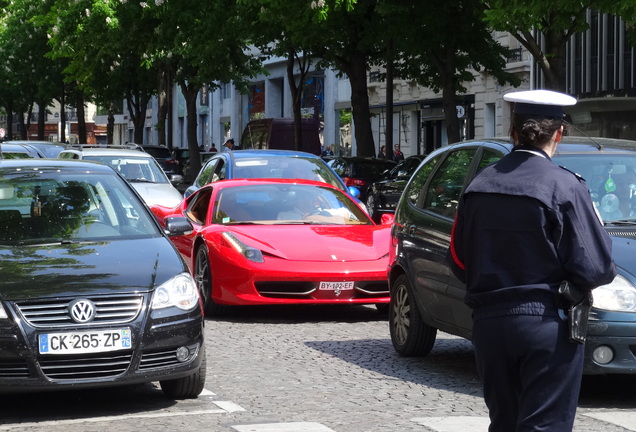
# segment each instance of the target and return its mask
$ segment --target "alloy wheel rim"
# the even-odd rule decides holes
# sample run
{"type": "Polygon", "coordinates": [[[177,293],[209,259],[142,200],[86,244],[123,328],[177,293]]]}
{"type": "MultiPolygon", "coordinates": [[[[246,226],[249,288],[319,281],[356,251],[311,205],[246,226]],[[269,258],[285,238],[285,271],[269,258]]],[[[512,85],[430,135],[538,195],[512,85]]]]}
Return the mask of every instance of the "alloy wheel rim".
{"type": "Polygon", "coordinates": [[[408,292],[404,284],[397,287],[395,294],[395,298],[393,310],[393,324],[396,341],[401,345],[405,344],[408,337],[408,333],[410,325],[410,304],[408,296],[408,292]]]}
{"type": "Polygon", "coordinates": [[[209,296],[208,290],[209,284],[209,267],[205,252],[203,250],[199,250],[197,257],[196,268],[196,274],[195,279],[199,292],[202,297],[204,304],[208,302],[209,296]]]}

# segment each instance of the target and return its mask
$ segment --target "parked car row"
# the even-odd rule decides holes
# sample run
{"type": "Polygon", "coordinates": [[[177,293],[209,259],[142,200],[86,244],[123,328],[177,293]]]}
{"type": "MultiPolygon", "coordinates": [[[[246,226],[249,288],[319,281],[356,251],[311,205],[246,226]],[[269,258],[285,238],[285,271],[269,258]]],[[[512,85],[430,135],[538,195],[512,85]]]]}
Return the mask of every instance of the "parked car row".
{"type": "MultiPolygon", "coordinates": [[[[204,164],[190,189],[170,202],[151,198],[139,186],[166,175],[150,155],[139,150],[86,148],[62,150],[57,160],[0,159],[0,251],[3,261],[0,294],[0,342],[0,392],[92,387],[158,380],[165,394],[173,398],[197,397],[205,383],[204,313],[217,317],[243,305],[286,304],[371,304],[388,313],[389,332],[394,349],[401,355],[425,355],[433,348],[438,330],[471,339],[471,310],[464,302],[465,287],[453,276],[446,258],[452,224],[461,193],[477,171],[511,151],[512,145],[508,140],[474,140],[443,147],[426,156],[413,156],[376,172],[367,182],[365,205],[358,200],[359,188],[347,183],[320,157],[300,152],[276,150],[246,150],[216,153],[204,164]],[[127,311],[125,316],[111,315],[112,307],[127,311]]],[[[611,284],[595,289],[586,347],[585,374],[636,373],[636,267],[634,245],[636,234],[636,142],[570,137],[561,141],[553,161],[583,176],[613,242],[613,253],[619,274],[611,284]]]]}
{"type": "Polygon", "coordinates": [[[46,141],[7,141],[3,142],[0,142],[0,147],[1,151],[0,156],[3,159],[41,158],[50,158],[55,157],[64,149],[64,145],[46,141]]]}

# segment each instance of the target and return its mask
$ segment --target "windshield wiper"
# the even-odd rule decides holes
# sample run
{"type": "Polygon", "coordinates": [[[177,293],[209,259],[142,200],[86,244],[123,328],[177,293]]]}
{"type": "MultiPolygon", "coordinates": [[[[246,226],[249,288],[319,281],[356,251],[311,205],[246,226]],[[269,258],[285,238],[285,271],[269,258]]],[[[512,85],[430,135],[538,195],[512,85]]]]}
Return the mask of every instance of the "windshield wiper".
{"type": "Polygon", "coordinates": [[[636,225],[636,219],[631,218],[633,219],[622,219],[610,221],[605,221],[605,225],[636,225]]]}

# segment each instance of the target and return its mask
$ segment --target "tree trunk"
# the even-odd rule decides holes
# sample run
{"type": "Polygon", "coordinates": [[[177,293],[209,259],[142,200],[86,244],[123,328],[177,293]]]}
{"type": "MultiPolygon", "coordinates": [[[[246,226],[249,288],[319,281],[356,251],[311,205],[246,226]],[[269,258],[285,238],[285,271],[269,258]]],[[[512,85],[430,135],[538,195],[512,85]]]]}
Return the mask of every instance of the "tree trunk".
{"type": "Polygon", "coordinates": [[[197,113],[196,104],[198,93],[201,87],[194,85],[181,83],[180,85],[186,101],[187,123],[187,133],[186,133],[188,144],[190,169],[192,173],[198,173],[201,168],[201,164],[197,133],[197,113]]]}
{"type": "Polygon", "coordinates": [[[38,103],[38,120],[37,135],[37,139],[41,141],[46,140],[45,135],[45,125],[46,109],[45,102],[41,99],[38,103]]]}
{"type": "Polygon", "coordinates": [[[87,129],[86,125],[85,114],[85,110],[83,94],[78,91],[76,95],[77,126],[78,142],[80,144],[84,144],[88,143],[87,129]]]}
{"type": "Polygon", "coordinates": [[[60,104],[60,127],[59,134],[61,143],[67,143],[66,132],[66,113],[65,109],[66,101],[65,103],[66,97],[65,85],[62,89],[62,93],[59,100],[60,104]]]}
{"type": "Polygon", "coordinates": [[[293,48],[289,48],[286,71],[292,100],[292,108],[294,123],[294,149],[297,151],[301,150],[302,134],[301,109],[301,89],[304,81],[305,71],[299,67],[301,75],[299,79],[300,85],[297,84],[294,74],[295,52],[293,48]]]}
{"type": "Polygon", "coordinates": [[[26,140],[27,138],[27,129],[25,120],[25,116],[24,112],[20,112],[18,115],[18,121],[20,133],[20,139],[22,140],[26,140]]]}
{"type": "Polygon", "coordinates": [[[367,79],[367,60],[365,54],[354,54],[347,62],[343,64],[342,70],[348,75],[351,87],[351,99],[353,123],[355,130],[355,137],[357,148],[357,156],[370,157],[375,156],[375,148],[371,126],[369,105],[367,79]]]}
{"type": "Polygon", "coordinates": [[[7,140],[11,140],[14,138],[13,135],[14,134],[13,127],[13,118],[14,120],[13,111],[13,104],[11,99],[9,99],[4,106],[5,110],[7,114],[7,129],[6,134],[5,136],[7,140]]]}
{"type": "Polygon", "coordinates": [[[394,111],[393,106],[393,63],[390,59],[386,66],[386,105],[385,138],[385,143],[386,147],[385,154],[393,154],[393,115],[394,111]]]}
{"type": "Polygon", "coordinates": [[[139,93],[135,95],[129,94],[126,100],[129,112],[134,125],[133,142],[136,144],[143,145],[143,136],[146,112],[149,97],[139,93]]]}
{"type": "Polygon", "coordinates": [[[168,103],[171,84],[169,77],[169,73],[165,70],[160,70],[158,73],[158,78],[159,82],[158,87],[159,91],[158,96],[158,112],[157,121],[158,139],[159,145],[165,146],[167,145],[166,132],[166,122],[168,115],[168,111],[169,107],[168,103]]]}
{"type": "Polygon", "coordinates": [[[107,144],[114,144],[114,136],[115,116],[113,107],[111,104],[111,108],[108,110],[107,125],[106,130],[107,140],[107,144]]]}

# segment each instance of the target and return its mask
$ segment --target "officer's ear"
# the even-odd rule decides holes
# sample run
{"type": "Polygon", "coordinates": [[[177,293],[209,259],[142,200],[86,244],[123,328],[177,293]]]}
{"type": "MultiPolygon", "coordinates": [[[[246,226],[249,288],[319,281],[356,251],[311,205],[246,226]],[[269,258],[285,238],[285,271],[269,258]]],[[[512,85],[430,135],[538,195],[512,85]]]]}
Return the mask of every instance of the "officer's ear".
{"type": "Polygon", "coordinates": [[[555,143],[559,143],[562,139],[564,130],[564,127],[562,126],[554,133],[553,138],[555,142],[555,143]]]}

